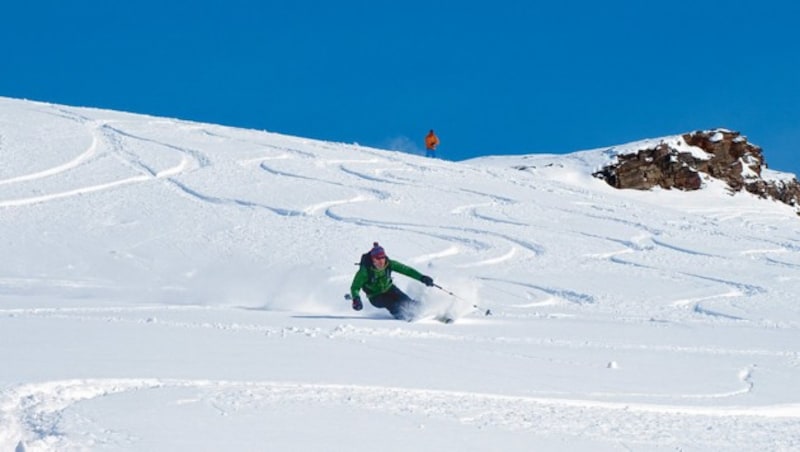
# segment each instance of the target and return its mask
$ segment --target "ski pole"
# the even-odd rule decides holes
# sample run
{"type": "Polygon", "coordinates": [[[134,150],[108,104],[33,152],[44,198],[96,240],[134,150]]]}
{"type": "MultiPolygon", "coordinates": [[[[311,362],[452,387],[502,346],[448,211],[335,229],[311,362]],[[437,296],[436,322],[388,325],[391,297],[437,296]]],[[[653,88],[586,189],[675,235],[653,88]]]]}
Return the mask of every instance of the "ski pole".
{"type": "Polygon", "coordinates": [[[462,298],[458,296],[452,292],[443,288],[443,287],[439,285],[434,283],[433,286],[441,290],[454,297],[463,301],[467,301],[462,298]]]}
{"type": "MultiPolygon", "coordinates": [[[[437,284],[434,283],[433,286],[460,300],[464,301],[468,301],[446,289],[437,284]]],[[[477,309],[475,310],[483,311],[483,308],[482,308],[476,304],[473,303],[473,308],[477,309]]],[[[491,311],[487,308],[484,312],[484,315],[487,316],[491,315],[491,311]]]]}

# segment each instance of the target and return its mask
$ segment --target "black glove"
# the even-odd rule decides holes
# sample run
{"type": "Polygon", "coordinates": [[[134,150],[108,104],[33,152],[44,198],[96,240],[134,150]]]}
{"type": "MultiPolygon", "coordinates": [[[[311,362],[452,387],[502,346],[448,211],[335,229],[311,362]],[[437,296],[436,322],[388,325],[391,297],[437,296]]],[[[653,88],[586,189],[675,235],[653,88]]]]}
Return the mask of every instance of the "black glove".
{"type": "Polygon", "coordinates": [[[424,275],[423,275],[420,280],[422,283],[429,287],[432,287],[434,284],[433,280],[431,277],[424,275]]]}
{"type": "Polygon", "coordinates": [[[362,302],[360,298],[361,297],[356,296],[356,297],[352,299],[352,308],[357,311],[358,311],[362,310],[363,306],[362,302]]]}

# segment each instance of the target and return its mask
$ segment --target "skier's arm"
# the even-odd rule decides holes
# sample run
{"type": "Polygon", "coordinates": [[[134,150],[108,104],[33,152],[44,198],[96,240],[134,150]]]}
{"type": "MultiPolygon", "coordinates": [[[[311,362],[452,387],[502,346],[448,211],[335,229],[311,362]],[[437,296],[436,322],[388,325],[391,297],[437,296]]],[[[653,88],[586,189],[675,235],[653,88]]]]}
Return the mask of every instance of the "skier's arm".
{"type": "Polygon", "coordinates": [[[418,281],[422,281],[424,275],[415,269],[397,261],[391,261],[391,266],[392,270],[409,277],[418,281]]]}
{"type": "Polygon", "coordinates": [[[355,275],[352,282],[350,287],[351,295],[353,299],[360,298],[360,292],[363,286],[368,280],[368,275],[367,270],[362,266],[355,275]]]}

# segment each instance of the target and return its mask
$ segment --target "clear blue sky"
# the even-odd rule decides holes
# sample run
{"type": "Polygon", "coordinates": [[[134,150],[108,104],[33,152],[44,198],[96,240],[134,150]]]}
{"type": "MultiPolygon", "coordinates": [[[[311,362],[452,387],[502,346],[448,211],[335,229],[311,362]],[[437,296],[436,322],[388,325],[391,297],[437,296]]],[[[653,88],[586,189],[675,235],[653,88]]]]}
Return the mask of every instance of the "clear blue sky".
{"type": "Polygon", "coordinates": [[[567,152],[714,127],[739,130],[764,149],[770,168],[800,173],[797,153],[800,142],[800,10],[797,1],[565,1],[540,2],[533,0],[478,2],[435,1],[269,0],[257,1],[43,1],[8,1],[0,15],[0,96],[120,110],[215,123],[386,148],[403,141],[421,148],[424,134],[433,127],[441,138],[440,157],[455,161],[480,155],[567,152]]]}

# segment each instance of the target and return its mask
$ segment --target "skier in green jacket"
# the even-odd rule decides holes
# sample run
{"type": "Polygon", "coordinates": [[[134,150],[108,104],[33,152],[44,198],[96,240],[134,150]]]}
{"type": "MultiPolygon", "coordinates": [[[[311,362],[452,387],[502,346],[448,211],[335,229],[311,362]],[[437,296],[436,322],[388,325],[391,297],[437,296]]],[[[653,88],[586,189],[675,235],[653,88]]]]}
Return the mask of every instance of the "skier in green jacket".
{"type": "Polygon", "coordinates": [[[412,299],[394,285],[391,276],[392,270],[419,281],[429,287],[434,285],[433,279],[408,266],[387,257],[384,249],[375,241],[372,250],[362,256],[359,268],[353,279],[350,290],[350,294],[352,298],[352,309],[359,311],[364,307],[360,298],[360,291],[364,290],[371,304],[378,308],[385,308],[397,319],[410,321],[414,319],[420,303],[412,299]]]}

